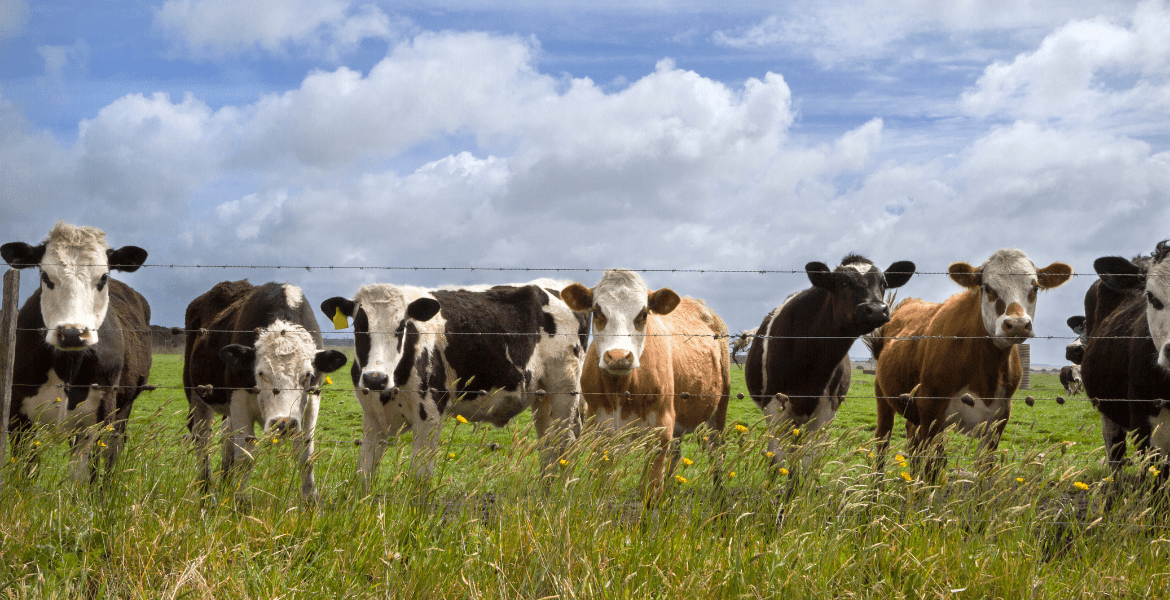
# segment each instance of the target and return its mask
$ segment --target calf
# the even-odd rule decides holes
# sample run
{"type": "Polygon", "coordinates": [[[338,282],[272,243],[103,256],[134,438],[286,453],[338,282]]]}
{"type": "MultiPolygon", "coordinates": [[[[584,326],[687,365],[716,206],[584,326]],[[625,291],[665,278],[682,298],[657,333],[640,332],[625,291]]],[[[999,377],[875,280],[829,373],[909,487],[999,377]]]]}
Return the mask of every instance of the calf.
{"type": "Polygon", "coordinates": [[[410,430],[414,432],[414,472],[421,477],[431,475],[444,414],[502,427],[525,409],[532,408],[537,433],[544,444],[544,465],[552,464],[579,432],[578,398],[581,362],[587,337],[586,323],[565,306],[559,292],[568,282],[543,279],[524,284],[429,290],[415,287],[384,284],[363,285],[352,299],[337,297],[322,302],[321,310],[342,328],[353,318],[356,355],[351,371],[356,397],[363,410],[363,441],[357,473],[366,491],[384,451],[386,438],[410,430]]]}
{"type": "Polygon", "coordinates": [[[616,430],[632,425],[656,430],[660,451],[654,455],[646,486],[651,496],[660,491],[666,472],[665,459],[672,440],[705,424],[719,435],[724,428],[730,390],[728,331],[723,321],[699,299],[681,298],[669,287],[650,292],[640,276],[631,270],[608,270],[592,290],[576,283],[563,289],[562,296],[573,311],[592,314],[593,340],[587,352],[580,381],[588,418],[605,429],[616,430]]]}
{"type": "Polygon", "coordinates": [[[1057,261],[1039,270],[1021,250],[1000,249],[978,268],[960,261],[948,267],[950,278],[968,291],[953,295],[940,305],[913,298],[898,303],[889,322],[875,333],[872,347],[877,363],[875,386],[878,420],[876,433],[881,451],[887,447],[896,412],[906,417],[912,452],[920,455],[933,440],[940,455],[928,463],[927,476],[933,479],[945,465],[939,436],[948,424],[955,424],[966,434],[981,434],[980,449],[995,449],[1011,412],[1011,399],[1023,375],[1016,345],[1034,336],[1032,325],[1039,291],[1059,287],[1073,275],[1071,266],[1057,261]]]}
{"type": "MultiPolygon", "coordinates": [[[[882,300],[887,289],[901,287],[912,277],[916,265],[908,261],[897,261],[883,273],[869,259],[850,253],[833,272],[824,263],[812,262],[805,267],[813,287],[791,295],[766,316],[749,351],[745,368],[745,380],[752,398],[765,414],[770,427],[775,431],[786,431],[794,427],[804,427],[807,433],[815,432],[833,419],[850,386],[852,365],[847,353],[857,338],[888,322],[890,309],[882,300]]],[[[773,437],[769,443],[774,463],[782,460],[779,441],[773,437]]]]}
{"type": "Polygon", "coordinates": [[[1061,368],[1059,376],[1062,385],[1071,398],[1081,391],[1083,384],[1080,365],[1067,365],[1061,368]]]}
{"type": "Polygon", "coordinates": [[[1086,323],[1087,345],[1081,367],[1086,394],[1102,414],[1103,436],[1110,466],[1117,471],[1126,457],[1126,432],[1134,432],[1139,450],[1148,450],[1151,445],[1164,455],[1170,454],[1170,411],[1165,403],[1170,397],[1170,312],[1165,308],[1170,298],[1170,240],[1160,242],[1149,260],[1127,260],[1121,257],[1101,257],[1093,263],[1100,278],[1090,290],[1085,302],[1088,317],[1092,305],[1098,320],[1086,323]]]}
{"type": "Polygon", "coordinates": [[[90,455],[93,444],[105,445],[106,471],[112,470],[125,439],[126,424],[136,397],[146,388],[151,364],[149,305],[138,292],[109,276],[112,270],[134,272],[145,262],[147,251],[134,246],[110,249],[104,232],[94,227],[77,227],[59,221],[38,247],[17,241],[0,246],[0,254],[8,264],[19,269],[36,266],[40,268],[40,285],[27,300],[18,315],[11,407],[8,417],[18,448],[35,422],[74,432],[72,480],[95,476],[90,455]],[[91,427],[98,424],[111,433],[105,440],[91,427]]]}
{"type": "Polygon", "coordinates": [[[224,442],[222,467],[226,479],[233,464],[240,463],[244,468],[244,484],[251,464],[255,427],[258,423],[264,432],[280,435],[297,433],[302,474],[301,497],[308,502],[317,496],[312,466],[313,436],[320,400],[320,384],[325,374],[341,368],[348,359],[338,350],[325,350],[317,322],[300,288],[290,284],[267,283],[256,287],[243,280],[234,282],[221,282],[189,304],[184,322],[187,330],[183,381],[189,404],[188,426],[195,438],[199,464],[199,478],[206,491],[210,488],[209,454],[213,414],[227,416],[229,433],[224,442]]]}

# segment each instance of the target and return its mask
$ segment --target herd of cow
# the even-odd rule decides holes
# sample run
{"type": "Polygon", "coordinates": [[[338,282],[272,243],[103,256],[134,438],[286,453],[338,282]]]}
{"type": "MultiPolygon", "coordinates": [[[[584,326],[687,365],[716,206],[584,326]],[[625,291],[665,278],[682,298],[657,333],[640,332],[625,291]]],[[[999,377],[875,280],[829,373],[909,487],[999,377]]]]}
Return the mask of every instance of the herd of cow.
{"type": "MultiPolygon", "coordinates": [[[[664,288],[652,292],[636,272],[612,269],[591,289],[577,282],[542,279],[520,284],[427,289],[405,285],[366,284],[351,297],[332,297],[319,306],[338,328],[353,327],[355,349],[350,376],[364,417],[358,476],[367,490],[390,435],[413,431],[413,470],[421,477],[430,475],[444,417],[502,425],[531,408],[547,469],[578,437],[585,422],[608,432],[631,427],[654,431],[660,448],[651,454],[647,485],[656,492],[678,456],[677,438],[705,424],[717,438],[724,428],[730,393],[730,337],[725,323],[703,302],[664,288]]],[[[1074,271],[1061,261],[1039,269],[1019,250],[1003,249],[977,267],[961,261],[949,266],[949,277],[965,289],[938,304],[911,297],[890,308],[889,290],[907,285],[917,267],[901,260],[883,271],[863,256],[850,254],[835,269],[816,261],[805,266],[811,287],[787,297],[744,342],[749,344],[744,372],[748,390],[770,426],[769,454],[777,465],[794,442],[831,422],[850,387],[852,367],[847,351],[862,337],[876,357],[877,440],[884,454],[897,414],[904,416],[910,447],[931,477],[945,466],[941,434],[949,425],[979,438],[981,448],[996,449],[1022,375],[1017,345],[1031,337],[1038,292],[1061,286],[1074,271]]],[[[74,432],[72,478],[94,478],[95,447],[104,446],[106,467],[112,467],[123,444],[132,402],[148,385],[151,358],[148,302],[109,272],[139,270],[148,254],[136,246],[110,249],[102,230],[59,222],[37,247],[19,241],[0,246],[3,259],[14,268],[39,267],[41,284],[20,310],[9,422],[17,452],[34,454],[27,441],[33,425],[43,424],[74,432]]],[[[210,490],[209,458],[215,414],[224,419],[223,469],[241,463],[245,478],[257,427],[272,435],[298,434],[304,498],[316,495],[311,456],[323,378],[347,363],[345,354],[325,349],[314,312],[300,289],[292,284],[223,282],[192,301],[186,310],[183,384],[189,403],[188,426],[199,457],[199,480],[210,490]]],[[[1085,392],[1101,413],[1106,447],[1114,470],[1123,465],[1127,433],[1133,433],[1139,447],[1170,455],[1170,285],[1170,243],[1163,240],[1149,257],[1097,259],[1098,278],[1085,296],[1085,314],[1068,320],[1080,336],[1067,350],[1069,361],[1079,364],[1085,392]]]]}

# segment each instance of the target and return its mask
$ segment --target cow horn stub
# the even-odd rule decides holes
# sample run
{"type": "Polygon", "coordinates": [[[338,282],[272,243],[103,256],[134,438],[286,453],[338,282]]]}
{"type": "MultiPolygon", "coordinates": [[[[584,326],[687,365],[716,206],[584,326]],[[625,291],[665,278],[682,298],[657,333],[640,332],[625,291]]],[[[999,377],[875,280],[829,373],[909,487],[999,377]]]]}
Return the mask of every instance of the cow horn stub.
{"type": "Polygon", "coordinates": [[[960,399],[962,403],[970,407],[975,407],[975,400],[973,396],[969,393],[965,393],[960,399]]]}
{"type": "Polygon", "coordinates": [[[1025,404],[1026,402],[1027,406],[1031,407],[1035,405],[1035,401],[1034,397],[1028,395],[1025,399],[1025,404]]]}

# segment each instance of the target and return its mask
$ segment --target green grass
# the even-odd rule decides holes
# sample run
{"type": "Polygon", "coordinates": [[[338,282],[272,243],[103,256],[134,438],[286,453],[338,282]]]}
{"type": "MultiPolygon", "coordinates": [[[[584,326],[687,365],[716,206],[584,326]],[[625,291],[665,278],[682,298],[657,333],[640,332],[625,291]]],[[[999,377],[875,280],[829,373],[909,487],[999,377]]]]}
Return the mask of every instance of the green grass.
{"type": "MultiPolygon", "coordinates": [[[[1034,408],[1018,400],[997,461],[976,469],[973,443],[962,435],[948,437],[949,476],[940,486],[927,485],[895,465],[876,473],[868,457],[873,426],[872,378],[856,373],[850,398],[821,440],[807,440],[792,465],[807,455],[812,463],[802,479],[769,473],[762,453],[766,438],[758,409],[748,400],[733,400],[723,455],[724,490],[716,493],[708,452],[691,438],[681,452],[694,463],[680,468],[661,504],[646,508],[639,490],[645,455],[636,442],[586,438],[543,480],[528,415],[501,430],[446,421],[435,477],[422,483],[407,475],[410,436],[391,444],[371,497],[357,495],[352,482],[361,417],[342,371],[323,396],[316,464],[321,502],[300,508],[293,445],[285,441],[260,447],[247,504],[235,504],[230,489],[220,491],[217,503],[200,495],[190,446],[182,441],[186,401],[180,386],[181,357],[158,354],[151,379],[160,389],[140,397],[130,425],[130,441],[116,472],[99,486],[66,484],[65,446],[46,431],[37,434],[46,449],[31,480],[17,464],[0,468],[0,598],[434,597],[439,598],[649,597],[744,598],[983,598],[1168,597],[1168,518],[1150,502],[1162,494],[1135,479],[1106,513],[1099,416],[1085,401],[1056,405],[1056,376],[1033,376],[1034,408]]],[[[746,391],[737,371],[732,394],[746,391]]]]}

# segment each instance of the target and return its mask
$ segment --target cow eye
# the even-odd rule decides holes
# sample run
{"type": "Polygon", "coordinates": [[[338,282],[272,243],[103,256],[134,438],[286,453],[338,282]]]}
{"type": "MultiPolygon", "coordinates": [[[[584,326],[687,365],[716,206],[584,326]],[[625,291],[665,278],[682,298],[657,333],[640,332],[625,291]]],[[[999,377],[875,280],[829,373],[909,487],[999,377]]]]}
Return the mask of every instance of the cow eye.
{"type": "Polygon", "coordinates": [[[102,291],[107,284],[109,280],[109,275],[110,274],[106,273],[101,276],[97,285],[97,290],[102,291]]]}
{"type": "Polygon", "coordinates": [[[647,316],[647,312],[648,311],[644,310],[635,317],[634,322],[635,327],[640,330],[644,328],[646,322],[647,316]]]}
{"type": "Polygon", "coordinates": [[[41,282],[50,290],[54,289],[55,285],[51,280],[46,273],[42,271],[41,274],[41,282]]]}
{"type": "Polygon", "coordinates": [[[1163,302],[1156,297],[1151,291],[1147,291],[1147,299],[1150,305],[1156,310],[1163,310],[1164,306],[1163,302]]]}
{"type": "Polygon", "coordinates": [[[599,329],[604,329],[607,323],[607,320],[604,314],[599,307],[594,307],[593,311],[593,315],[594,325],[599,329]]]}
{"type": "Polygon", "coordinates": [[[985,284],[982,287],[984,293],[988,302],[994,302],[998,299],[998,295],[989,285],[985,284]]]}

